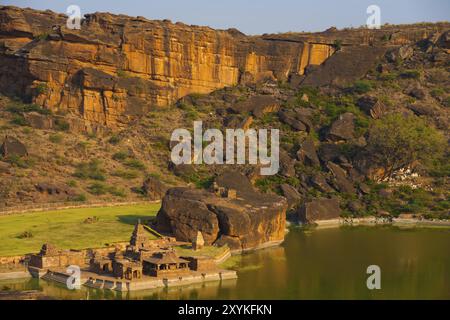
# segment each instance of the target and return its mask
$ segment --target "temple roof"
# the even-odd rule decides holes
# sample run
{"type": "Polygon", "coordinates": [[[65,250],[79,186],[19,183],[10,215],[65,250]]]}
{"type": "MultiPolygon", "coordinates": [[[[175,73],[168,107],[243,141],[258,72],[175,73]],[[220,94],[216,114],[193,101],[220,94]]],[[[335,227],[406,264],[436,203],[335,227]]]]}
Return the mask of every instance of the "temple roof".
{"type": "Polygon", "coordinates": [[[186,263],[189,263],[189,261],[178,257],[174,251],[169,251],[171,252],[164,252],[156,253],[152,256],[143,260],[144,261],[154,264],[158,265],[165,264],[186,263]]]}

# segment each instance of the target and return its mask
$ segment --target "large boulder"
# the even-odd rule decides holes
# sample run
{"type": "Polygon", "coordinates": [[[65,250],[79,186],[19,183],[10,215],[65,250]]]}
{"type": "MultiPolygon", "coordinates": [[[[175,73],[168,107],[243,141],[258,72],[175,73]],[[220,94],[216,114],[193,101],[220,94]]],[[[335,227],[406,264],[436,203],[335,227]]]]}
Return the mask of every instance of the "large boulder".
{"type": "Polygon", "coordinates": [[[354,131],[355,127],[354,124],[354,120],[355,116],[351,113],[347,112],[339,116],[339,118],[332,124],[328,134],[328,139],[332,141],[340,141],[345,140],[343,141],[349,140],[354,138],[354,131]]]}
{"type": "Polygon", "coordinates": [[[333,175],[334,176],[337,189],[341,192],[348,193],[353,193],[357,192],[353,184],[347,177],[346,171],[341,167],[333,162],[329,162],[327,165],[329,170],[330,170],[333,175]]]}
{"type": "Polygon", "coordinates": [[[195,238],[198,231],[201,231],[206,244],[211,244],[216,240],[219,234],[219,222],[216,214],[209,210],[206,203],[202,201],[210,196],[209,192],[186,188],[173,188],[168,190],[162,201],[162,206],[157,216],[157,227],[159,231],[173,234],[178,240],[192,242],[195,238]]]}
{"type": "Polygon", "coordinates": [[[302,144],[298,152],[297,153],[297,158],[305,164],[307,165],[314,166],[318,166],[320,165],[320,161],[317,155],[316,149],[315,147],[314,142],[311,138],[307,138],[302,144]]]}
{"type": "Polygon", "coordinates": [[[305,203],[298,211],[298,216],[299,220],[303,223],[312,223],[316,221],[323,220],[327,220],[336,219],[340,217],[341,211],[338,200],[334,198],[330,199],[326,198],[317,198],[305,203]]]}
{"type": "Polygon", "coordinates": [[[2,157],[15,156],[21,157],[24,156],[28,155],[28,152],[26,146],[16,138],[10,136],[6,136],[1,146],[0,147],[0,154],[2,157]]]}
{"type": "Polygon", "coordinates": [[[288,184],[285,183],[280,185],[280,188],[283,196],[287,199],[289,208],[295,207],[301,200],[302,199],[302,195],[292,186],[288,184]]]}
{"type": "Polygon", "coordinates": [[[236,190],[238,196],[232,197],[207,191],[185,188],[174,188],[169,190],[163,199],[161,208],[157,216],[156,228],[161,232],[173,234],[178,240],[191,242],[196,236],[198,231],[202,232],[206,244],[228,245],[232,250],[239,251],[252,249],[284,241],[287,202],[285,198],[276,195],[262,194],[255,191],[246,177],[237,173],[231,173],[229,178],[226,173],[216,179],[215,187],[231,190],[236,190]]]}

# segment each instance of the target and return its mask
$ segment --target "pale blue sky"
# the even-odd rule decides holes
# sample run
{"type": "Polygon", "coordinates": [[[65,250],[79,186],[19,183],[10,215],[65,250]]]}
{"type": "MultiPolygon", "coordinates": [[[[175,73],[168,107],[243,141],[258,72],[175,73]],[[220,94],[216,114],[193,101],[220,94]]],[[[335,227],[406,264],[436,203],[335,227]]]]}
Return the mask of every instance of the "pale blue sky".
{"type": "Polygon", "coordinates": [[[381,7],[381,23],[404,23],[446,21],[450,21],[450,0],[319,0],[195,0],[111,0],[105,1],[83,0],[11,0],[2,0],[0,4],[39,9],[48,9],[64,13],[69,5],[74,4],[80,6],[83,14],[97,11],[127,14],[133,16],[144,16],[150,19],[169,19],[174,22],[181,21],[188,24],[205,25],[215,28],[222,29],[234,27],[248,34],[256,34],[295,31],[321,31],[331,26],[341,27],[359,26],[365,24],[367,18],[366,9],[368,5],[375,4],[381,7]]]}

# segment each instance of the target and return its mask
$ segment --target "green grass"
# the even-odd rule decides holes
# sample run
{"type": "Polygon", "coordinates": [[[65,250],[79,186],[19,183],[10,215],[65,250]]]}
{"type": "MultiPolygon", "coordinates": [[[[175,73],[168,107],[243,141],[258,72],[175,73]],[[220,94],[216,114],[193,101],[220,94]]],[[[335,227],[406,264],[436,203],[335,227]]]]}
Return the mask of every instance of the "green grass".
{"type": "Polygon", "coordinates": [[[11,215],[7,216],[0,216],[0,256],[11,256],[37,252],[39,251],[43,243],[49,242],[63,249],[79,249],[103,247],[107,244],[126,241],[130,239],[134,226],[138,219],[145,220],[155,216],[160,206],[159,204],[138,205],[94,208],[82,208],[11,215]],[[82,223],[86,218],[94,216],[98,217],[99,221],[93,224],[82,223]],[[32,238],[18,238],[25,232],[31,232],[32,238]]]}

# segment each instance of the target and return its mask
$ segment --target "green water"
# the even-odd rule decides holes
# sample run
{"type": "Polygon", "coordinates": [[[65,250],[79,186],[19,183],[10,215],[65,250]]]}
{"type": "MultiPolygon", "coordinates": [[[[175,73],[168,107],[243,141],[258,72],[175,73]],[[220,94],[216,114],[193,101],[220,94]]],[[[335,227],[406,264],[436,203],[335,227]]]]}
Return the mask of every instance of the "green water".
{"type": "Polygon", "coordinates": [[[0,289],[6,286],[15,290],[38,289],[50,296],[61,299],[255,299],[450,299],[450,228],[427,228],[403,229],[392,227],[353,227],[310,231],[297,228],[291,230],[282,246],[233,257],[226,264],[237,270],[239,279],[222,282],[215,282],[184,287],[140,292],[126,293],[89,289],[70,291],[59,285],[36,280],[0,282],[0,289]],[[381,269],[381,290],[368,290],[366,284],[366,270],[369,265],[378,265],[381,269]]]}

